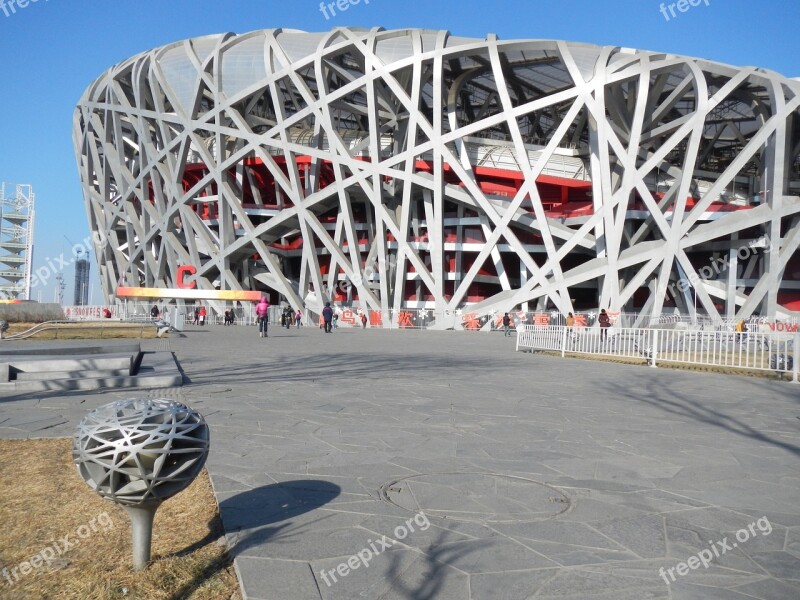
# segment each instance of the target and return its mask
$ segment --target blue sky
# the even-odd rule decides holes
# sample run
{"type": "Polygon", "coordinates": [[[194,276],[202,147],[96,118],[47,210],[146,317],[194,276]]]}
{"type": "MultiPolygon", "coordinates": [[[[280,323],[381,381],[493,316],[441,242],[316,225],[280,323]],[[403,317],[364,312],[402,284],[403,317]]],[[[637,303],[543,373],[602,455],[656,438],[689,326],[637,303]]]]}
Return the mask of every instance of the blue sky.
{"type": "MultiPolygon", "coordinates": [[[[471,0],[365,0],[326,20],[317,0],[37,0],[13,12],[8,7],[10,0],[1,0],[0,5],[0,55],[2,62],[2,93],[0,97],[0,181],[33,184],[37,203],[34,268],[41,268],[61,254],[71,257],[69,240],[79,244],[89,233],[71,140],[72,112],[84,89],[107,68],[135,54],[177,40],[207,34],[282,27],[322,32],[336,26],[444,28],[458,35],[481,37],[493,32],[503,39],[526,38],[561,39],[698,56],[735,65],[766,67],[791,77],[800,76],[800,37],[796,29],[800,21],[800,2],[782,1],[705,0],[672,18],[666,1],[667,20],[660,10],[661,3],[653,0],[570,0],[539,2],[532,0],[498,0],[494,2],[471,0]]],[[[35,288],[33,298],[42,290],[42,300],[53,300],[53,284],[35,288]]],[[[72,267],[63,272],[67,283],[65,300],[72,302],[72,267]]],[[[100,298],[93,264],[94,300],[100,298]]]]}

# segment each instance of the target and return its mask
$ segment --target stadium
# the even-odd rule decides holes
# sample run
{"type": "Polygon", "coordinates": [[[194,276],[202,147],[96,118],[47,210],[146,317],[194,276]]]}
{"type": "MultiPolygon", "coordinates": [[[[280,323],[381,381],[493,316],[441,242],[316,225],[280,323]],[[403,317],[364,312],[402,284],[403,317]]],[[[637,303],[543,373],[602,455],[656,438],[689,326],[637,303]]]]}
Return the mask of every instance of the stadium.
{"type": "MultiPolygon", "coordinates": [[[[649,318],[671,314],[727,319],[752,317],[787,318],[800,305],[800,82],[769,71],[662,53],[560,41],[462,38],[445,31],[336,28],[323,34],[281,29],[193,38],[145,52],[109,69],[87,88],[74,114],[74,143],[103,291],[111,303],[123,288],[161,289],[166,299],[189,287],[198,292],[257,292],[298,309],[318,312],[325,302],[369,314],[373,324],[385,324],[410,311],[423,315],[428,328],[460,328],[465,314],[489,318],[509,310],[566,312],[605,309],[649,318]]],[[[228,300],[215,299],[209,307],[221,314],[228,300]]]]}

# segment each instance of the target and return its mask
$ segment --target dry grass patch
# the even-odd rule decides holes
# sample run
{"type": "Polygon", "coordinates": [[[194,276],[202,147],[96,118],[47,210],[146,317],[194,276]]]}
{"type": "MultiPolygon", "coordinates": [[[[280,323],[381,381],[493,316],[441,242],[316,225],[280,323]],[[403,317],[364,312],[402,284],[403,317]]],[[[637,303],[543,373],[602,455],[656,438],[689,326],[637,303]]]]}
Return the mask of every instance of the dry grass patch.
{"type": "MultiPolygon", "coordinates": [[[[661,362],[657,361],[657,367],[661,368],[677,370],[707,372],[743,376],[766,379],[783,380],[790,381],[793,373],[778,374],[774,371],[769,370],[751,369],[687,363],[671,362],[661,362]]],[[[566,352],[565,358],[599,361],[650,367],[649,362],[644,357],[640,358],[623,357],[598,354],[579,354],[566,352]]],[[[534,353],[561,358],[561,352],[533,350],[534,353]]]]}
{"type": "Polygon", "coordinates": [[[99,497],[79,478],[71,458],[71,441],[67,439],[41,439],[37,440],[0,440],[0,523],[0,566],[9,570],[0,574],[0,598],[7,600],[39,598],[72,599],[176,600],[180,599],[237,600],[241,598],[235,574],[222,542],[222,528],[208,476],[205,470],[188,489],[164,503],[156,515],[152,548],[152,563],[145,571],[132,573],[130,523],[125,510],[99,497]],[[55,558],[22,575],[21,565],[47,549],[54,550],[55,558]],[[73,546],[58,555],[57,548],[63,547],[65,535],[73,546]]]}
{"type": "MultiPolygon", "coordinates": [[[[82,339],[151,339],[156,337],[157,332],[155,326],[151,323],[124,323],[111,321],[95,322],[82,322],[78,321],[73,323],[66,323],[48,326],[49,328],[27,339],[37,341],[59,339],[67,340],[82,339]]],[[[11,323],[7,335],[15,335],[26,331],[34,327],[37,323],[11,323]]]]}

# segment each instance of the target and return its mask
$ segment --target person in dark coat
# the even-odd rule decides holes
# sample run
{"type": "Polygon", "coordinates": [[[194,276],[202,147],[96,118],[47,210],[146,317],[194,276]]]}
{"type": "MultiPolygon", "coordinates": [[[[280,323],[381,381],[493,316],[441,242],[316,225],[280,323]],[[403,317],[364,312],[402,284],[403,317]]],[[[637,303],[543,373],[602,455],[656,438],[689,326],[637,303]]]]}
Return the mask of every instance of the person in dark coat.
{"type": "Polygon", "coordinates": [[[600,334],[600,340],[604,342],[607,338],[607,331],[611,324],[610,319],[605,309],[601,309],[598,319],[599,325],[601,329],[600,334]]]}
{"type": "Polygon", "coordinates": [[[504,330],[504,337],[510,336],[510,326],[511,320],[509,315],[506,311],[502,319],[502,322],[504,330]]]}
{"type": "Polygon", "coordinates": [[[327,302],[325,306],[322,310],[322,316],[324,324],[325,333],[329,333],[332,329],[331,325],[333,316],[333,311],[330,305],[330,302],[327,302]]]}

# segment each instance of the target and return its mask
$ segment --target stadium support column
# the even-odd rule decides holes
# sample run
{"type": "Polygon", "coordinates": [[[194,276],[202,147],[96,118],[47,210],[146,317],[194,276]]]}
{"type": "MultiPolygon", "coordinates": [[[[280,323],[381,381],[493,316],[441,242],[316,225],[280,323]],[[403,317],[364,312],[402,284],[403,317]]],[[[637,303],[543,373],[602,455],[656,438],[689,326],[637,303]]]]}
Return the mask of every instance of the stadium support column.
{"type": "MultiPolygon", "coordinates": [[[[433,202],[429,213],[429,203],[425,203],[426,220],[429,237],[429,250],[431,262],[431,273],[435,287],[433,291],[436,314],[442,314],[447,306],[447,301],[444,296],[444,228],[443,224],[444,216],[444,150],[442,140],[434,140],[433,153],[433,202]]],[[[434,58],[433,85],[433,93],[431,104],[433,119],[433,131],[438,132],[443,131],[443,59],[441,50],[446,44],[447,32],[438,32],[436,45],[438,50],[434,58]]]]}
{"type": "MultiPolygon", "coordinates": [[[[528,280],[528,272],[526,267],[522,260],[520,263],[520,288],[524,287],[528,280]]],[[[523,312],[528,312],[529,308],[528,302],[523,302],[520,307],[523,312]]]]}
{"type": "MultiPolygon", "coordinates": [[[[607,144],[605,140],[605,134],[600,129],[600,125],[592,114],[589,119],[590,168],[592,175],[592,201],[595,214],[600,213],[604,210],[604,201],[610,198],[610,182],[603,166],[609,160],[607,144]]],[[[598,219],[594,231],[596,242],[596,258],[606,258],[607,254],[605,230],[605,219],[598,219]]],[[[598,295],[598,307],[604,307],[607,302],[607,283],[608,275],[606,275],[599,284],[598,295]]],[[[600,85],[600,90],[604,89],[600,85]]]]}
{"type": "Polygon", "coordinates": [[[456,242],[456,248],[454,252],[454,275],[453,290],[458,289],[464,276],[463,263],[463,258],[464,228],[463,224],[464,216],[464,209],[463,205],[459,204],[457,213],[456,242]]]}
{"type": "MultiPolygon", "coordinates": [[[[726,307],[726,318],[733,319],[736,314],[736,287],[738,268],[738,254],[736,246],[728,250],[729,255],[727,267],[728,271],[727,276],[726,307]]],[[[738,239],[738,235],[734,233],[732,240],[734,241],[738,239]]]]}
{"type": "MultiPolygon", "coordinates": [[[[781,218],[785,177],[785,154],[787,142],[786,118],[780,118],[774,133],[767,139],[764,166],[762,177],[765,200],[771,209],[772,217],[767,227],[768,241],[766,251],[764,277],[768,280],[765,301],[762,305],[762,314],[771,317],[776,316],[778,306],[777,301],[778,292],[782,278],[781,257],[781,218]]],[[[770,84],[770,98],[774,113],[779,115],[785,112],[785,96],[781,85],[770,84]]]]}

